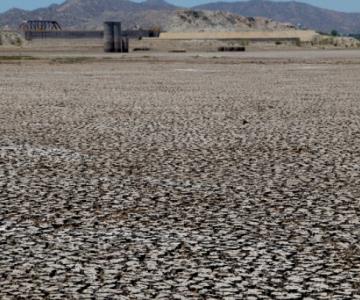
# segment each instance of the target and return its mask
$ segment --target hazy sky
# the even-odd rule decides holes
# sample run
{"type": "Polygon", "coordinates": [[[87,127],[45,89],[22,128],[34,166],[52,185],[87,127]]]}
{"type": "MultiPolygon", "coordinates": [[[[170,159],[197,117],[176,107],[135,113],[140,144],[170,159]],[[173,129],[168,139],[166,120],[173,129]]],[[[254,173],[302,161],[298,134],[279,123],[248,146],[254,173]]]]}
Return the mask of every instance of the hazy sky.
{"type": "MultiPolygon", "coordinates": [[[[322,7],[343,11],[356,12],[360,12],[360,0],[297,0],[299,1],[308,3],[322,7]]],[[[61,3],[66,0],[0,0],[0,11],[3,11],[13,7],[17,7],[27,9],[32,9],[48,5],[52,3],[61,3]]],[[[214,2],[218,1],[204,0],[169,0],[167,1],[180,6],[190,6],[203,3],[214,2]]],[[[228,2],[233,2],[237,0],[228,0],[228,2]]],[[[289,1],[287,0],[277,0],[280,1],[289,1]]],[[[141,2],[140,0],[136,2],[141,2]]]]}

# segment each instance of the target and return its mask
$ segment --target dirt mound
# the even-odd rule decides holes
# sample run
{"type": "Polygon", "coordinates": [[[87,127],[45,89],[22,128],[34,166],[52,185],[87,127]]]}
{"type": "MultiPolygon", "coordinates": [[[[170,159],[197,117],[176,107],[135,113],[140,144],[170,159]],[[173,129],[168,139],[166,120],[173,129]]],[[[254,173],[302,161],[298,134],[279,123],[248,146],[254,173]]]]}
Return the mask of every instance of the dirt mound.
{"type": "Polygon", "coordinates": [[[274,21],[273,20],[261,17],[246,17],[220,11],[205,11],[183,10],[175,12],[164,29],[171,32],[191,32],[200,31],[204,32],[221,31],[240,31],[263,30],[283,30],[296,29],[294,25],[286,23],[282,23],[274,21]]]}
{"type": "Polygon", "coordinates": [[[0,46],[17,46],[19,47],[23,45],[24,44],[24,40],[22,36],[19,34],[15,32],[5,31],[1,31],[0,29],[0,46]]]}

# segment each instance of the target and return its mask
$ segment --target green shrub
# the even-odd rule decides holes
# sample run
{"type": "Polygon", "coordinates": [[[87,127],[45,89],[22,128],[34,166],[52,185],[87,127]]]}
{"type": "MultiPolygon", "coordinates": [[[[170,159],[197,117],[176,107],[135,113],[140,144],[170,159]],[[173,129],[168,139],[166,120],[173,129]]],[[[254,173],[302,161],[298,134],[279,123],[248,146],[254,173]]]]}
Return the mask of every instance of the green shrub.
{"type": "Polygon", "coordinates": [[[339,36],[339,34],[337,30],[332,30],[331,32],[331,36],[335,37],[339,36]]]}
{"type": "Polygon", "coordinates": [[[18,47],[22,46],[23,42],[21,38],[18,36],[16,36],[14,41],[14,45],[16,46],[20,46],[18,47]]]}

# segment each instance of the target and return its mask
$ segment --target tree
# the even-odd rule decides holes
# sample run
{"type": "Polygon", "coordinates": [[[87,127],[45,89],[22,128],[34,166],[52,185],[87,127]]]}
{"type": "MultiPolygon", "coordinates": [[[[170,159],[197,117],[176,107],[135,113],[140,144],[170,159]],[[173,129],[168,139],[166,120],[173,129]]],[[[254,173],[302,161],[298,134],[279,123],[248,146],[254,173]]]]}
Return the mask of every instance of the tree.
{"type": "Polygon", "coordinates": [[[338,35],[339,37],[339,34],[337,30],[332,30],[331,32],[331,36],[337,37],[338,35]]]}

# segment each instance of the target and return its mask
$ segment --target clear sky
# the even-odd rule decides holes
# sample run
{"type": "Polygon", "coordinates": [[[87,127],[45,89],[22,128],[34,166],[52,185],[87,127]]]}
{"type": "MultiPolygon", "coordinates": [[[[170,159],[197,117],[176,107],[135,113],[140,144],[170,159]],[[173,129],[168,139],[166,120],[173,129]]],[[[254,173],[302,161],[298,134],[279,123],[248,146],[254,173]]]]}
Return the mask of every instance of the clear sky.
{"type": "MultiPolygon", "coordinates": [[[[342,11],[355,12],[360,12],[360,0],[299,0],[297,1],[309,3],[318,6],[342,11]]],[[[32,9],[40,7],[47,6],[52,3],[61,3],[66,0],[0,0],[0,11],[4,11],[10,8],[15,7],[27,9],[32,9]]],[[[168,0],[168,2],[173,3],[180,6],[190,6],[205,3],[212,2],[216,2],[218,1],[204,0],[168,0]]],[[[233,2],[238,0],[228,0],[228,2],[233,2]]],[[[277,0],[280,1],[289,1],[287,0],[277,0]]],[[[137,2],[142,2],[138,0],[137,2]]]]}

